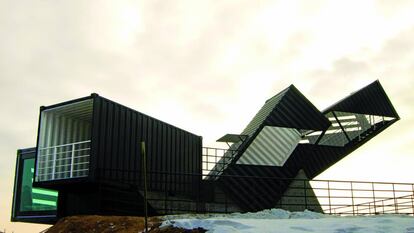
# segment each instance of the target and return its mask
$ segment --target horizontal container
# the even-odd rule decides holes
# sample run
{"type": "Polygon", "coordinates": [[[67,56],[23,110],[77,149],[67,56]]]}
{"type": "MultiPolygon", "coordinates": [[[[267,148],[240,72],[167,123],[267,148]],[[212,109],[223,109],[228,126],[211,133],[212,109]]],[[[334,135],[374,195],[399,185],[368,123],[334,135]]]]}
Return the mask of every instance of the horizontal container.
{"type": "Polygon", "coordinates": [[[116,182],[124,184],[133,184],[142,187],[143,183],[143,159],[141,142],[145,142],[149,190],[167,190],[173,193],[190,193],[201,181],[189,179],[181,181],[178,175],[165,176],[149,174],[182,174],[186,173],[201,174],[201,157],[202,137],[196,135],[102,97],[96,94],[90,96],[45,107],[41,107],[40,111],[36,158],[35,180],[34,185],[58,190],[67,188],[71,184],[77,184],[107,182],[116,182]]]}

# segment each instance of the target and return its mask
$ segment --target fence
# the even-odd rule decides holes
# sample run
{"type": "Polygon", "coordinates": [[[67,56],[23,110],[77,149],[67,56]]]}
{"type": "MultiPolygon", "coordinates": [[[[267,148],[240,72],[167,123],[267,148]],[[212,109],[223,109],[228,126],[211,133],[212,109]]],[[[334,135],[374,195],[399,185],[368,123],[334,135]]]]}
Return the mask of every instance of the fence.
{"type": "MultiPolygon", "coordinates": [[[[281,195],[275,207],[291,210],[301,210],[308,209],[329,214],[342,215],[364,215],[392,213],[414,215],[414,184],[408,183],[397,183],[377,182],[355,181],[321,180],[287,179],[271,177],[237,176],[236,179],[253,179],[260,183],[264,178],[267,181],[271,180],[275,182],[288,181],[290,184],[289,188],[281,195]]],[[[231,161],[236,151],[231,151],[223,149],[205,147],[203,150],[203,162],[202,169],[203,179],[209,179],[210,176],[215,176],[217,171],[227,167],[231,161]]],[[[379,119],[370,118],[368,120],[374,122],[379,119]]],[[[225,203],[232,203],[226,199],[225,203]]]]}
{"type": "MultiPolygon", "coordinates": [[[[414,215],[414,184],[404,183],[371,182],[357,181],[319,180],[293,179],[284,179],[272,177],[238,176],[230,176],[222,175],[222,177],[230,177],[240,179],[254,179],[258,184],[265,179],[265,183],[287,181],[291,184],[281,197],[274,199],[273,205],[267,208],[280,208],[292,211],[302,211],[306,209],[327,214],[338,215],[356,215],[397,214],[414,215]]],[[[223,184],[218,180],[209,179],[209,175],[198,174],[171,173],[156,171],[149,171],[147,175],[152,184],[148,188],[148,203],[160,214],[201,213],[222,213],[243,212],[244,207],[223,189],[223,184]],[[182,189],[178,187],[193,187],[190,189],[182,189]]],[[[129,179],[121,182],[136,185],[138,191],[142,196],[143,190],[142,180],[129,179]]],[[[141,177],[126,174],[122,177],[141,177]]],[[[125,173],[131,173],[134,171],[115,171],[125,173]]]]}
{"type": "MultiPolygon", "coordinates": [[[[227,180],[235,183],[246,181],[254,185],[269,185],[264,189],[267,193],[260,194],[269,202],[264,204],[264,208],[280,208],[292,211],[302,211],[306,209],[327,214],[338,215],[355,215],[396,214],[414,215],[414,184],[408,183],[399,183],[352,181],[326,180],[289,179],[276,177],[250,176],[230,176],[222,172],[231,162],[236,151],[212,148],[203,148],[203,154],[202,171],[198,174],[192,174],[175,172],[153,171],[147,171],[148,183],[148,203],[160,214],[197,213],[223,213],[242,212],[246,210],[246,206],[229,191],[229,185],[222,181],[227,180]],[[280,190],[272,190],[281,183],[289,185],[280,190]]],[[[140,171],[113,170],[109,172],[117,175],[113,181],[136,185],[139,195],[143,194],[143,176],[140,171]]],[[[263,200],[263,197],[250,197],[257,200],[263,200]]],[[[97,175],[107,171],[96,171],[97,175]]]]}

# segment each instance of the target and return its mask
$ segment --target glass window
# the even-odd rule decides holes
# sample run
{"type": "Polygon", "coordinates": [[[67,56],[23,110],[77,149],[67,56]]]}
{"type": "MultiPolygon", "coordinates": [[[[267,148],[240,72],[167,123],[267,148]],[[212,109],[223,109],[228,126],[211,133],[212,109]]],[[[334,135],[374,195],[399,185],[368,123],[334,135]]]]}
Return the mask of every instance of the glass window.
{"type": "Polygon", "coordinates": [[[36,188],[32,187],[34,174],[35,156],[35,148],[29,148],[27,149],[18,150],[16,171],[15,174],[15,179],[13,195],[12,212],[11,221],[52,224],[52,223],[56,222],[57,203],[58,197],[58,191],[40,188],[36,188]]]}
{"type": "Polygon", "coordinates": [[[20,211],[24,212],[25,211],[37,211],[56,210],[57,206],[57,199],[58,195],[57,191],[50,190],[39,188],[32,188],[34,168],[35,158],[30,159],[24,159],[23,162],[22,178],[21,183],[20,208],[20,211]]]}

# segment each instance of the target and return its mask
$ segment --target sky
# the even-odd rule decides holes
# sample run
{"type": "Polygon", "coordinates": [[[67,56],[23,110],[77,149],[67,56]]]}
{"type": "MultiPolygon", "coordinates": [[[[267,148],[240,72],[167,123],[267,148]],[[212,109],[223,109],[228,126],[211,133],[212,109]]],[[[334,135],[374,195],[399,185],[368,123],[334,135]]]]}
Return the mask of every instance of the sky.
{"type": "Polygon", "coordinates": [[[412,143],[414,139],[414,93],[412,89],[414,85],[414,1],[317,1],[94,1],[72,0],[15,1],[0,0],[0,105],[2,109],[0,120],[0,230],[23,232],[40,230],[45,226],[9,223],[16,153],[16,149],[35,146],[37,134],[39,107],[89,95],[93,92],[201,136],[205,146],[221,146],[214,141],[226,133],[240,133],[266,100],[293,83],[320,111],[365,85],[379,79],[402,119],[318,177],[324,179],[414,182],[412,143]]]}

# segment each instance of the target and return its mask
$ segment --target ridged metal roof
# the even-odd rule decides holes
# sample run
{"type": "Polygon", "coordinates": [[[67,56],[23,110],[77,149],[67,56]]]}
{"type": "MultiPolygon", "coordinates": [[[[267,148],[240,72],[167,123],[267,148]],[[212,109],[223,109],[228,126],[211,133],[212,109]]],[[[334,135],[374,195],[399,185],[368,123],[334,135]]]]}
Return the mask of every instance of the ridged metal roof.
{"type": "Polygon", "coordinates": [[[275,107],[266,119],[263,125],[270,126],[274,126],[291,128],[313,130],[324,130],[328,128],[331,124],[327,118],[293,85],[290,85],[283,97],[275,107]]]}
{"type": "Polygon", "coordinates": [[[353,93],[349,96],[341,100],[323,111],[324,114],[328,112],[335,111],[349,112],[356,113],[382,116],[391,117],[399,119],[399,116],[388,97],[383,88],[378,80],[377,80],[372,83],[361,89],[353,93]]]}
{"type": "Polygon", "coordinates": [[[290,86],[265,102],[265,103],[260,110],[243,131],[242,134],[246,134],[251,135],[262,126],[271,126],[313,130],[324,130],[328,128],[330,124],[329,120],[304,96],[300,92],[294,85],[290,85],[290,86]]]}
{"type": "Polygon", "coordinates": [[[265,103],[259,111],[253,118],[249,123],[242,133],[243,134],[251,135],[257,131],[260,127],[266,120],[275,108],[276,106],[281,100],[285,94],[285,93],[289,91],[289,88],[286,88],[286,89],[282,91],[265,102],[265,103]]]}
{"type": "MultiPolygon", "coordinates": [[[[300,130],[325,130],[332,124],[307,98],[301,94],[297,88],[293,85],[290,86],[267,101],[242,133],[243,134],[249,134],[250,136],[246,142],[239,149],[239,151],[234,161],[236,161],[241,158],[251,145],[258,144],[269,144],[269,142],[262,142],[259,136],[264,128],[269,126],[274,127],[288,128],[300,130]]],[[[267,157],[271,157],[270,154],[258,154],[255,156],[267,157]]],[[[270,145],[266,148],[278,148],[270,145]]],[[[265,161],[259,158],[253,160],[260,161],[265,161]]]]}

